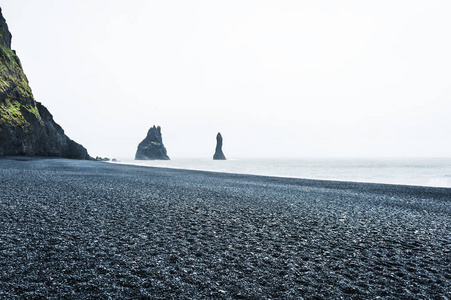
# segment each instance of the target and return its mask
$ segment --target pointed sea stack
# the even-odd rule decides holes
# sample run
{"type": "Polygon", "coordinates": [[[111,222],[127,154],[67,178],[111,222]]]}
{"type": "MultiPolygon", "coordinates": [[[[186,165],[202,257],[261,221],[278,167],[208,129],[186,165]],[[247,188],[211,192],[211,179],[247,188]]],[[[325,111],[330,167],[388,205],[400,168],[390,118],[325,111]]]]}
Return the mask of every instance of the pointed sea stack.
{"type": "Polygon", "coordinates": [[[49,156],[79,159],[91,159],[86,149],[66,136],[63,130],[53,119],[53,117],[47,109],[40,103],[35,101],[26,76],[23,71],[21,63],[15,51],[11,49],[11,41],[12,37],[5,20],[2,15],[0,7],[0,156],[4,155],[43,156],[49,156]]]}
{"type": "Polygon", "coordinates": [[[223,139],[220,133],[218,133],[216,137],[217,142],[216,147],[215,153],[213,157],[214,160],[226,160],[226,158],[222,150],[223,139]]]}
{"type": "Polygon", "coordinates": [[[145,139],[138,145],[137,151],[135,156],[135,160],[168,160],[170,159],[167,154],[167,151],[162,142],[161,128],[160,126],[156,127],[154,126],[150,128],[145,139]]]}

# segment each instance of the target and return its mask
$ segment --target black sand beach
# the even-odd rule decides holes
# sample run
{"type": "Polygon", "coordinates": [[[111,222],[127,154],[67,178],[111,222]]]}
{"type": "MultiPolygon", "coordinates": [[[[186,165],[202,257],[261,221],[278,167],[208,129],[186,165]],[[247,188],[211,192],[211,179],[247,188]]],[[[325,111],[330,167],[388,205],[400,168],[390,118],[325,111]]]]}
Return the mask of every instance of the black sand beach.
{"type": "Polygon", "coordinates": [[[3,158],[0,163],[0,299],[20,298],[121,299],[194,299],[216,298],[245,299],[304,299],[339,298],[370,299],[382,298],[451,299],[451,189],[290,179],[127,166],[87,161],[51,159],[3,158]]]}

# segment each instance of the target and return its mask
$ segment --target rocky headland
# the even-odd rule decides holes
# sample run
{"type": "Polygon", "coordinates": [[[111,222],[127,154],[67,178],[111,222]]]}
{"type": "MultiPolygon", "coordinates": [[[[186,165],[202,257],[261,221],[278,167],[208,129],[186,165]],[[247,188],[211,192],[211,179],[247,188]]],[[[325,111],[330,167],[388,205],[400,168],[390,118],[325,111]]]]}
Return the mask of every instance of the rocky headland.
{"type": "Polygon", "coordinates": [[[63,129],[54,121],[51,113],[40,103],[35,101],[26,76],[24,72],[20,61],[15,51],[11,49],[11,42],[12,36],[9,30],[0,8],[0,156],[12,155],[29,156],[51,156],[78,159],[91,159],[86,149],[66,136],[63,129]]]}
{"type": "Polygon", "coordinates": [[[221,133],[218,133],[216,137],[217,142],[216,147],[215,153],[213,157],[214,160],[226,160],[226,158],[222,150],[223,140],[221,133]]]}
{"type": "Polygon", "coordinates": [[[161,128],[160,126],[156,127],[155,125],[150,128],[145,139],[138,145],[137,151],[135,156],[135,160],[170,160],[169,156],[167,155],[167,151],[164,145],[162,139],[161,128]]]}

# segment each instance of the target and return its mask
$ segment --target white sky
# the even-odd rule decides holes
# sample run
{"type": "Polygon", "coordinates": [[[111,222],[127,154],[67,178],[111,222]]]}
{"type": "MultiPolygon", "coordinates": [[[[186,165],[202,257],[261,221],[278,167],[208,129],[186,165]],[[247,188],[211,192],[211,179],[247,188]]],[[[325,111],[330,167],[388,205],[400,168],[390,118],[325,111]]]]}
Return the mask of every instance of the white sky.
{"type": "Polygon", "coordinates": [[[149,127],[155,124],[162,127],[163,139],[170,157],[213,157],[217,131],[223,134],[225,155],[230,158],[251,156],[262,157],[451,157],[451,0],[407,1],[370,1],[230,0],[226,1],[72,0],[0,0],[0,7],[13,35],[12,46],[20,57],[36,99],[45,105],[69,137],[84,145],[92,156],[133,157],[138,144],[145,136],[149,127]]]}

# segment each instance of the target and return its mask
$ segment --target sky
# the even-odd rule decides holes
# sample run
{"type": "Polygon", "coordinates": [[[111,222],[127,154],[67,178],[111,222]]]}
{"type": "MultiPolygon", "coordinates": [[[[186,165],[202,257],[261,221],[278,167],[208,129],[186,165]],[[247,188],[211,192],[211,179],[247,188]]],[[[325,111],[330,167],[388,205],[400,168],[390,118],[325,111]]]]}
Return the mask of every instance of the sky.
{"type": "Polygon", "coordinates": [[[408,1],[256,0],[201,1],[102,0],[0,0],[0,6],[13,37],[12,44],[21,61],[36,100],[45,105],[70,138],[85,146],[91,156],[134,157],[138,143],[144,139],[149,128],[155,124],[162,127],[163,141],[170,157],[213,157],[217,132],[221,132],[224,140],[224,153],[228,158],[239,157],[451,157],[451,17],[451,0],[408,1]]]}

